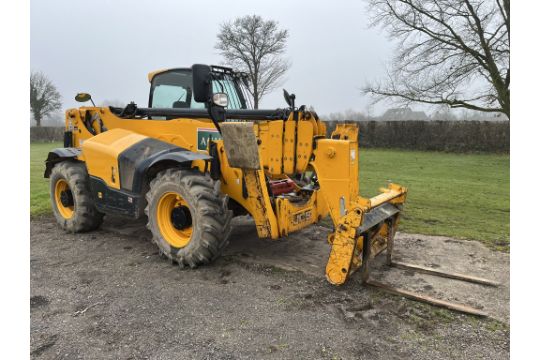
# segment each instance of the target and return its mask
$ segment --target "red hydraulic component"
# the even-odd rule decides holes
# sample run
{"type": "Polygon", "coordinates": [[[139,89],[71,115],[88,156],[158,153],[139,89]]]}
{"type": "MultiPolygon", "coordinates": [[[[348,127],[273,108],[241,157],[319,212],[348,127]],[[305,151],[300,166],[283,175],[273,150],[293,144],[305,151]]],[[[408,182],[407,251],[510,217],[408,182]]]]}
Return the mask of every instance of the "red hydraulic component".
{"type": "Polygon", "coordinates": [[[278,180],[271,180],[270,183],[270,187],[274,196],[278,196],[277,195],[289,193],[294,191],[296,187],[295,183],[290,179],[282,179],[278,180]]]}

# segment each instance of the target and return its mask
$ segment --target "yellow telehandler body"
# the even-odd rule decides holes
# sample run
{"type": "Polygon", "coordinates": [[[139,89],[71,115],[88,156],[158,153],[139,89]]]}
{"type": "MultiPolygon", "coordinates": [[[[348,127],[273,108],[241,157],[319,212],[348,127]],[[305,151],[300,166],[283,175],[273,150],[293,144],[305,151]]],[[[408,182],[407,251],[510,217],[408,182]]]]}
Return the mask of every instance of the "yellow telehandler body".
{"type": "MultiPolygon", "coordinates": [[[[46,161],[45,176],[51,178],[51,200],[56,219],[66,231],[88,231],[99,227],[105,214],[118,214],[134,219],[146,215],[153,239],[162,254],[181,265],[192,267],[212,261],[227,244],[233,215],[248,214],[253,217],[259,237],[277,239],[316,223],[329,215],[335,228],[327,237],[331,247],[325,275],[332,284],[343,284],[352,273],[361,268],[362,279],[367,279],[369,259],[391,246],[407,191],[400,185],[390,184],[378,195],[370,199],[359,196],[358,131],[357,125],[339,125],[327,138],[325,124],[315,112],[294,105],[295,96],[284,92],[288,108],[267,110],[249,109],[243,75],[226,68],[195,65],[191,68],[162,70],[149,74],[151,86],[148,108],[139,108],[131,102],[125,108],[88,106],[66,110],[65,147],[51,151],[46,161]]],[[[79,102],[92,100],[89,94],[79,93],[76,98],[79,102]]]]}

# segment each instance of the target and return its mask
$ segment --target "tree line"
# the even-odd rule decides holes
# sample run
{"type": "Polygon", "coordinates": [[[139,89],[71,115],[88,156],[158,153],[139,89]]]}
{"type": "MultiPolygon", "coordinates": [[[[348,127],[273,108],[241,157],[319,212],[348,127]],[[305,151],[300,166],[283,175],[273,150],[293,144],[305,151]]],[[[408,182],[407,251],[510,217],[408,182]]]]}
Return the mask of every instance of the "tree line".
{"type": "MultiPolygon", "coordinates": [[[[510,0],[365,0],[371,19],[371,26],[380,28],[399,45],[390,65],[387,78],[363,87],[364,94],[371,94],[375,101],[388,100],[406,106],[412,103],[418,103],[466,109],[490,113],[501,113],[510,119],[510,0]]],[[[282,85],[285,75],[292,65],[285,55],[290,31],[281,27],[277,21],[264,19],[258,15],[245,15],[220,24],[215,46],[223,59],[223,63],[247,74],[247,89],[253,108],[257,109],[263,97],[282,85]]],[[[61,108],[63,99],[52,82],[42,72],[34,71],[30,77],[30,108],[37,126],[41,126],[42,120],[61,108]]]]}

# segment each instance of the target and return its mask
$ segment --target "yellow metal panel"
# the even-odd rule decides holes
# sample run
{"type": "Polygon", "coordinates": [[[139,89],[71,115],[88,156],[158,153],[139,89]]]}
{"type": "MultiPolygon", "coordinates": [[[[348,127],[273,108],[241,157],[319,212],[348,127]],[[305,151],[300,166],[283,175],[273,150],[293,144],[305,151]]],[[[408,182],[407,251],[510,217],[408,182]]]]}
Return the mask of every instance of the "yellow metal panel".
{"type": "Polygon", "coordinates": [[[290,233],[304,228],[320,220],[321,215],[318,211],[316,204],[319,193],[315,191],[309,200],[300,205],[291,202],[286,198],[276,198],[276,214],[278,218],[280,233],[282,237],[286,236],[290,233]]]}
{"type": "Polygon", "coordinates": [[[283,146],[283,120],[277,121],[272,121],[268,123],[268,134],[267,145],[264,149],[266,153],[266,159],[265,164],[267,164],[269,173],[273,175],[277,175],[282,174],[283,146]]]}
{"type": "Polygon", "coordinates": [[[221,183],[221,191],[229,195],[233,199],[239,203],[247,209],[250,210],[249,204],[247,200],[243,198],[242,189],[243,173],[241,169],[232,168],[228,162],[222,140],[216,141],[217,144],[218,154],[220,154],[220,158],[221,172],[223,181],[221,183]]]}
{"type": "Polygon", "coordinates": [[[349,140],[352,142],[357,142],[358,134],[358,126],[355,124],[338,124],[337,126],[336,124],[336,129],[332,132],[331,137],[333,138],[337,137],[342,140],[349,140]]]}
{"type": "Polygon", "coordinates": [[[120,189],[120,181],[118,167],[118,155],[132,145],[148,137],[123,129],[112,129],[86,140],[82,145],[82,151],[84,155],[89,175],[95,176],[104,180],[107,185],[112,188],[120,189]]]}
{"type": "Polygon", "coordinates": [[[315,160],[310,162],[317,174],[318,180],[321,186],[322,193],[327,203],[332,218],[335,224],[340,217],[344,215],[344,210],[348,209],[351,202],[355,200],[358,193],[357,149],[350,149],[350,141],[342,140],[320,139],[317,143],[317,147],[315,151],[315,160]]]}
{"type": "Polygon", "coordinates": [[[258,170],[248,170],[250,169],[244,171],[244,179],[245,179],[248,196],[249,201],[252,203],[251,207],[252,211],[251,213],[255,222],[258,235],[261,238],[268,238],[272,237],[270,218],[267,211],[272,209],[267,207],[264,200],[268,197],[262,193],[262,184],[260,183],[259,172],[258,170]]]}
{"type": "MultiPolygon", "coordinates": [[[[80,146],[81,142],[94,136],[87,131],[82,121],[84,111],[99,112],[101,118],[106,128],[111,129],[119,128],[128,130],[160,140],[182,147],[194,152],[207,153],[206,149],[199,148],[198,144],[199,136],[199,132],[203,132],[214,131],[217,138],[219,134],[210,119],[187,119],[183,118],[166,120],[156,119],[123,119],[118,117],[111,112],[109,108],[82,108],[81,113],[78,119],[77,124],[78,129],[74,132],[75,136],[75,146],[80,146]]],[[[68,118],[65,122],[69,122],[68,118]]],[[[74,110],[78,113],[80,111],[74,110]]]]}
{"type": "Polygon", "coordinates": [[[314,136],[319,134],[319,127],[317,122],[313,116],[310,115],[305,118],[302,120],[308,121],[310,122],[313,128],[313,134],[314,136]]]}
{"type": "Polygon", "coordinates": [[[294,158],[296,138],[296,122],[290,118],[285,122],[285,130],[283,142],[283,172],[286,174],[294,174],[294,158]]]}
{"type": "Polygon", "coordinates": [[[297,124],[296,156],[296,164],[295,168],[296,172],[301,173],[305,171],[311,157],[313,145],[312,146],[314,131],[313,123],[310,121],[299,121],[297,124]]]}
{"type": "Polygon", "coordinates": [[[327,129],[326,125],[323,121],[319,120],[317,121],[318,131],[318,135],[322,135],[326,136],[326,133],[327,129]]]}
{"type": "Polygon", "coordinates": [[[216,142],[220,157],[221,171],[223,181],[221,183],[221,191],[244,207],[253,217],[257,226],[258,234],[275,239],[279,237],[278,222],[271,205],[270,200],[265,182],[265,176],[263,171],[247,171],[251,174],[245,174],[241,169],[233,168],[230,166],[224,150],[223,141],[220,140],[216,142]],[[245,177],[247,181],[246,185],[248,192],[248,197],[244,199],[242,185],[245,177]]]}
{"type": "Polygon", "coordinates": [[[269,136],[269,127],[268,122],[261,122],[259,123],[254,123],[253,125],[254,133],[258,141],[258,149],[260,154],[260,158],[261,168],[268,169],[268,156],[270,151],[268,142],[269,136]]]}
{"type": "Polygon", "coordinates": [[[340,226],[333,234],[332,247],[326,268],[326,276],[328,281],[333,284],[338,285],[344,283],[351,270],[355,270],[360,264],[357,252],[355,255],[355,251],[361,251],[363,248],[356,245],[359,240],[356,236],[356,229],[361,225],[363,213],[358,209],[350,209],[351,211],[340,219],[340,226]]]}
{"type": "Polygon", "coordinates": [[[358,145],[356,141],[352,142],[349,142],[349,152],[348,150],[349,158],[349,169],[351,184],[350,189],[350,193],[351,199],[355,199],[359,194],[359,159],[358,161],[359,154],[359,150],[358,145]]]}

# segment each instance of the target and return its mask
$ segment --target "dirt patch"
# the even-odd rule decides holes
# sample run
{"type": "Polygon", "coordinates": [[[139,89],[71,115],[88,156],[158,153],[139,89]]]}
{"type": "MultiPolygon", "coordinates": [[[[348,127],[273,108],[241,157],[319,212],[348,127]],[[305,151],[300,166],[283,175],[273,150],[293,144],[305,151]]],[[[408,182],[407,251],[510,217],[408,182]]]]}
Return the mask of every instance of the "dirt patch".
{"type": "MultiPolygon", "coordinates": [[[[384,256],[377,257],[373,264],[372,278],[406,289],[447,300],[459,302],[479,308],[489,313],[491,317],[509,324],[509,254],[493,251],[478,242],[452,239],[445,237],[397,233],[394,254],[396,260],[420,265],[443,271],[454,272],[482,277],[502,283],[500,287],[489,287],[407,271],[387,267],[384,263],[384,256]]],[[[237,218],[235,224],[234,239],[225,253],[236,256],[242,261],[275,266],[285,270],[292,270],[322,278],[331,247],[325,240],[328,229],[318,226],[313,226],[301,232],[293,234],[286,239],[272,240],[264,240],[258,239],[251,221],[246,218],[237,218]]]]}
{"type": "Polygon", "coordinates": [[[285,240],[267,241],[258,239],[251,223],[237,218],[230,245],[223,256],[210,265],[194,270],[182,270],[161,258],[150,241],[143,222],[123,226],[125,222],[107,218],[103,229],[88,234],[66,234],[53,225],[53,218],[42,218],[31,221],[31,354],[33,358],[130,358],[251,359],[255,358],[430,359],[507,359],[509,355],[508,302],[508,254],[491,252],[478,243],[444,238],[400,234],[396,243],[396,255],[404,261],[487,277],[503,282],[503,288],[492,289],[386,268],[379,260],[375,265],[374,278],[417,291],[483,308],[499,320],[480,319],[435,308],[361,286],[355,278],[344,286],[335,288],[326,282],[323,272],[330,246],[325,242],[326,228],[312,227],[285,240]]]}

